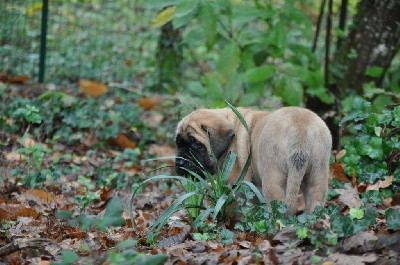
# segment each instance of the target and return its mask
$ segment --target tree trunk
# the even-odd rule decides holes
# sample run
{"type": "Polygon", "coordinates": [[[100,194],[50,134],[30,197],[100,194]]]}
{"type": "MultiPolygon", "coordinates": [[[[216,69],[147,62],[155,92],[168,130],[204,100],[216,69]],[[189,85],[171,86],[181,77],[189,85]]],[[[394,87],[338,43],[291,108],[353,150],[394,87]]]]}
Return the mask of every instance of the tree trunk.
{"type": "Polygon", "coordinates": [[[172,24],[173,23],[169,22],[162,26],[161,30],[161,34],[159,39],[157,57],[158,62],[159,80],[158,84],[156,87],[156,91],[161,92],[165,92],[172,89],[172,90],[178,88],[179,79],[181,72],[181,62],[183,58],[182,52],[181,41],[181,33],[179,29],[175,29],[172,24]]]}
{"type": "Polygon", "coordinates": [[[363,83],[374,81],[377,86],[381,86],[383,76],[400,46],[400,0],[362,0],[359,4],[353,27],[351,28],[348,36],[340,49],[336,54],[336,63],[337,69],[343,69],[335,74],[337,87],[336,93],[339,98],[344,95],[347,89],[355,90],[360,95],[363,93],[362,88],[363,83]],[[380,73],[371,75],[366,75],[366,70],[371,67],[379,67],[384,70],[380,73]]]}

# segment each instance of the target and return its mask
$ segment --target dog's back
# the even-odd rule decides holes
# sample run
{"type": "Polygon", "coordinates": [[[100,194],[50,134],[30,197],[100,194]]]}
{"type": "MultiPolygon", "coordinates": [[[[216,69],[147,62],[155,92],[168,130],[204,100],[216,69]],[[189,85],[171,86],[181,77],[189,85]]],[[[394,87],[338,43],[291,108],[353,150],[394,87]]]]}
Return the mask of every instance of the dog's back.
{"type": "Polygon", "coordinates": [[[258,144],[260,149],[260,153],[265,155],[258,157],[258,172],[262,180],[266,182],[262,185],[265,197],[270,200],[281,200],[287,202],[289,213],[294,213],[296,209],[297,196],[301,187],[305,200],[305,209],[308,213],[313,210],[317,204],[323,204],[325,199],[328,186],[329,170],[329,159],[332,142],[330,131],[324,122],[316,114],[309,110],[297,107],[282,108],[269,114],[263,121],[264,127],[260,132],[261,136],[258,144]]]}

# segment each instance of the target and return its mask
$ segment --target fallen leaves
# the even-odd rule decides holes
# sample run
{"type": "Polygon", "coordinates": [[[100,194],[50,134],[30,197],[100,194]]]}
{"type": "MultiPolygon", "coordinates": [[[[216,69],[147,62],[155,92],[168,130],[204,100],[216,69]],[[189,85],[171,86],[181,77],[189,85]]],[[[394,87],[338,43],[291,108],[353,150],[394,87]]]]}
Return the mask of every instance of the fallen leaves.
{"type": "MultiPolygon", "coordinates": [[[[5,231],[9,234],[19,238],[35,238],[39,234],[54,241],[63,249],[77,252],[80,257],[87,256],[100,263],[94,253],[103,255],[121,241],[134,238],[138,243],[131,248],[147,254],[168,253],[171,264],[205,263],[266,264],[309,264],[312,257],[318,253],[308,240],[299,240],[295,228],[288,225],[273,235],[238,232],[234,230],[233,244],[223,244],[218,241],[222,235],[216,235],[217,241],[204,241],[195,239],[195,231],[186,224],[185,214],[183,210],[176,213],[177,219],[187,227],[174,227],[170,221],[163,229],[156,247],[143,239],[154,220],[171,205],[174,198],[179,195],[175,185],[166,182],[150,183],[134,201],[133,218],[140,228],[138,232],[132,230],[132,224],[127,210],[131,195],[130,184],[137,182],[137,177],[147,177],[147,170],[153,170],[157,163],[152,163],[150,167],[141,161],[150,157],[165,158],[157,161],[172,166],[175,148],[164,134],[168,127],[160,132],[158,128],[172,122],[166,107],[171,99],[164,96],[156,95],[139,98],[107,98],[103,106],[111,110],[113,106],[128,100],[133,103],[134,110],[130,104],[125,111],[137,110],[141,125],[133,129],[128,127],[105,138],[116,136],[111,145],[101,145],[103,141],[95,130],[82,132],[82,139],[78,145],[73,146],[63,143],[53,143],[49,141],[46,147],[53,149],[53,153],[48,154],[41,165],[44,169],[50,166],[64,167],[72,170],[62,171],[59,178],[50,178],[43,182],[38,182],[38,188],[30,189],[22,185],[21,177],[16,178],[10,173],[7,177],[0,192],[0,218],[7,227],[5,231]],[[105,218],[106,207],[114,196],[124,196],[120,226],[100,230],[96,222],[114,223],[112,214],[105,218]],[[121,176],[130,181],[126,189],[116,191],[110,183],[120,185],[121,176]],[[140,150],[139,158],[125,157],[129,152],[119,150],[127,148],[140,150]],[[83,207],[86,221],[93,220],[84,230],[80,225],[83,219],[83,207]],[[151,140],[146,142],[142,135],[144,125],[151,140]],[[49,162],[57,159],[58,164],[49,162]],[[105,163],[109,163],[105,171],[105,163]]],[[[338,244],[333,248],[329,245],[323,245],[333,253],[327,257],[324,253],[320,258],[320,264],[346,264],[351,256],[352,265],[377,259],[378,255],[394,255],[400,244],[398,209],[392,206],[400,203],[400,196],[395,194],[392,198],[380,198],[383,204],[376,208],[377,214],[369,219],[377,221],[366,230],[347,238],[337,237],[338,244]]],[[[343,149],[336,156],[336,160],[331,166],[331,176],[346,188],[334,190],[340,195],[328,203],[339,205],[340,215],[348,220],[360,223],[364,221],[362,216],[357,214],[357,210],[367,215],[368,204],[360,199],[360,194],[367,191],[381,191],[393,185],[394,177],[390,176],[375,183],[358,183],[357,175],[345,175],[345,164],[338,162],[346,154],[343,149]]],[[[82,91],[92,96],[101,96],[109,90],[105,84],[86,80],[82,80],[78,83],[82,91]]],[[[19,145],[9,148],[1,154],[7,163],[23,167],[25,162],[15,150],[19,145]]],[[[316,221],[315,227],[330,230],[336,223],[326,215],[324,219],[316,221]]],[[[42,144],[37,136],[25,138],[21,145],[27,148],[42,144]]],[[[28,260],[45,263],[44,257],[49,260],[60,259],[60,251],[53,254],[41,254],[40,258],[28,260]]],[[[11,237],[0,237],[0,245],[11,243],[11,237]]],[[[111,119],[107,126],[114,123],[116,119],[111,119]]],[[[170,167],[161,169],[170,173],[170,167]]],[[[349,223],[342,223],[345,230],[349,223]]],[[[116,118],[127,119],[122,115],[116,118]]]]}
{"type": "Polygon", "coordinates": [[[19,216],[20,217],[31,217],[35,219],[39,216],[39,214],[35,209],[19,204],[0,204],[0,220],[17,220],[19,216]]]}
{"type": "Polygon", "coordinates": [[[351,182],[347,176],[346,175],[344,171],[344,165],[340,163],[335,162],[331,164],[331,175],[336,179],[342,182],[351,182]]]}
{"type": "Polygon", "coordinates": [[[164,96],[158,95],[154,95],[152,96],[140,98],[138,100],[139,105],[145,110],[155,110],[160,109],[162,108],[162,104],[166,99],[166,97],[164,96]]]}
{"type": "Polygon", "coordinates": [[[362,206],[363,206],[363,204],[360,199],[358,191],[355,188],[348,186],[344,189],[335,189],[336,192],[340,195],[338,199],[345,205],[349,207],[350,208],[358,208],[362,206]]]}
{"type": "Polygon", "coordinates": [[[0,72],[0,81],[2,82],[14,84],[21,84],[25,83],[31,79],[31,77],[27,75],[12,76],[8,76],[6,75],[2,72],[0,72]]]}
{"type": "Polygon", "coordinates": [[[157,16],[151,23],[151,26],[156,28],[159,27],[160,27],[171,21],[175,16],[175,6],[170,6],[161,11],[157,16]]]}
{"type": "Polygon", "coordinates": [[[87,80],[80,80],[78,83],[79,88],[84,92],[94,97],[98,97],[108,92],[108,87],[104,84],[99,82],[87,80]]]}
{"type": "Polygon", "coordinates": [[[135,143],[128,138],[125,134],[121,133],[120,133],[113,142],[117,145],[123,149],[129,148],[131,149],[135,149],[137,147],[135,143]]]}
{"type": "Polygon", "coordinates": [[[393,181],[393,176],[389,176],[384,180],[380,180],[378,181],[374,184],[368,184],[366,188],[366,191],[375,190],[379,190],[385,188],[387,188],[391,186],[393,181]]]}
{"type": "Polygon", "coordinates": [[[361,256],[343,254],[339,253],[333,253],[328,256],[328,259],[334,262],[334,264],[349,265],[362,265],[372,263],[376,261],[377,261],[378,257],[377,255],[373,253],[369,254],[365,254],[361,256]]]}

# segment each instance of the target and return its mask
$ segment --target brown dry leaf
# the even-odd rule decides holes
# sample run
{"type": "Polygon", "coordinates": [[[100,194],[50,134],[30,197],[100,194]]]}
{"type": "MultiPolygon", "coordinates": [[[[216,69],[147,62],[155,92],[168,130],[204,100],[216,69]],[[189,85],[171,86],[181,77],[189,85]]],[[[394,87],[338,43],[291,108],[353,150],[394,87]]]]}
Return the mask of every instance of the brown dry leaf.
{"type": "Polygon", "coordinates": [[[152,128],[158,128],[163,120],[164,120],[164,115],[160,114],[162,113],[148,112],[144,112],[141,116],[141,120],[145,123],[147,127],[152,128]]]}
{"type": "Polygon", "coordinates": [[[359,194],[357,190],[357,189],[348,186],[344,189],[335,189],[336,192],[340,195],[338,199],[344,204],[348,206],[350,208],[358,208],[362,206],[363,204],[360,200],[359,194]]]}
{"type": "Polygon", "coordinates": [[[331,164],[331,173],[334,178],[342,182],[351,182],[347,177],[344,171],[344,166],[343,164],[334,162],[334,163],[331,164]]]}
{"type": "Polygon", "coordinates": [[[162,108],[161,104],[165,99],[165,97],[158,95],[152,95],[154,96],[146,97],[138,99],[138,102],[143,109],[146,110],[151,110],[160,109],[162,108]]]}
{"type": "Polygon", "coordinates": [[[248,241],[241,241],[240,243],[239,241],[239,245],[241,248],[250,249],[252,247],[252,243],[248,241]]]}
{"type": "Polygon", "coordinates": [[[352,174],[352,181],[351,179],[352,185],[353,187],[357,187],[357,176],[354,171],[352,174]]]}
{"type": "Polygon", "coordinates": [[[393,199],[390,197],[386,198],[382,198],[382,205],[383,209],[384,209],[388,208],[392,206],[393,199]]]}
{"type": "Polygon", "coordinates": [[[381,189],[386,188],[392,185],[393,179],[393,175],[388,177],[384,180],[380,180],[378,181],[374,184],[368,184],[366,190],[367,191],[373,190],[377,190],[381,189]]]}
{"type": "Polygon", "coordinates": [[[150,147],[148,152],[156,157],[160,158],[163,157],[171,157],[171,158],[159,160],[159,162],[167,163],[171,165],[175,164],[174,163],[174,158],[172,158],[176,155],[176,151],[175,147],[168,145],[164,145],[152,144],[150,147]]]}
{"type": "Polygon", "coordinates": [[[261,252],[264,252],[262,253],[269,251],[272,247],[271,243],[267,240],[261,239],[262,240],[261,243],[259,239],[257,239],[256,242],[257,249],[261,252]]]}
{"type": "Polygon", "coordinates": [[[25,194],[22,194],[20,195],[26,197],[27,200],[31,200],[40,203],[44,203],[49,204],[54,202],[55,201],[55,197],[54,195],[43,190],[36,189],[32,189],[25,192],[25,194]]]}
{"type": "Polygon", "coordinates": [[[12,151],[10,152],[5,154],[5,157],[7,161],[20,161],[24,159],[24,155],[18,153],[14,151],[12,151]]]}
{"type": "Polygon", "coordinates": [[[378,256],[374,253],[367,254],[360,256],[353,255],[349,255],[338,253],[333,253],[328,256],[328,259],[334,262],[334,264],[349,265],[363,265],[367,263],[371,263],[375,262],[378,258],[378,256]]]}
{"type": "Polygon", "coordinates": [[[393,206],[400,205],[400,195],[399,193],[395,193],[397,194],[394,194],[392,204],[393,206]]]}
{"type": "Polygon", "coordinates": [[[7,83],[20,84],[24,83],[30,80],[31,78],[30,76],[26,75],[16,76],[10,77],[5,75],[1,73],[0,74],[0,81],[7,83]]]}
{"type": "Polygon", "coordinates": [[[108,92],[108,88],[105,84],[98,82],[87,80],[80,80],[78,84],[79,88],[87,94],[92,95],[90,96],[96,97],[100,96],[108,92]]]}
{"type": "Polygon", "coordinates": [[[135,149],[137,147],[135,143],[130,140],[125,134],[120,133],[114,141],[117,145],[124,149],[126,148],[135,149]]]}
{"type": "Polygon", "coordinates": [[[25,207],[19,204],[0,204],[0,220],[17,220],[18,217],[31,217],[35,219],[40,215],[34,210],[35,209],[25,207]]]}
{"type": "Polygon", "coordinates": [[[26,148],[28,148],[37,144],[37,142],[30,136],[26,137],[25,136],[24,142],[21,144],[26,148]]]}
{"type": "Polygon", "coordinates": [[[378,241],[378,237],[372,232],[362,231],[350,237],[344,239],[342,244],[343,250],[343,251],[347,253],[360,254],[364,253],[373,252],[376,250],[376,245],[378,241]]]}
{"type": "Polygon", "coordinates": [[[27,191],[19,196],[18,196],[17,200],[23,204],[25,204],[31,202],[35,202],[34,208],[38,213],[42,213],[48,211],[49,209],[53,209],[57,207],[63,207],[65,204],[65,199],[62,194],[57,196],[43,190],[36,189],[32,189],[27,191]]]}
{"type": "Polygon", "coordinates": [[[345,156],[346,152],[347,151],[343,149],[341,150],[337,153],[335,157],[336,161],[338,161],[343,157],[345,156]]]}

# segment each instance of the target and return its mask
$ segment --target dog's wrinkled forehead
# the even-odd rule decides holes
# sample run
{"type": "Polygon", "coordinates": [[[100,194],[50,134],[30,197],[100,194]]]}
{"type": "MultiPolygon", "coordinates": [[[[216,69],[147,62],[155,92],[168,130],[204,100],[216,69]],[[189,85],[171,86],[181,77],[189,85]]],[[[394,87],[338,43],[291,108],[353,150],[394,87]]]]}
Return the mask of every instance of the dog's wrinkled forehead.
{"type": "Polygon", "coordinates": [[[181,135],[196,134],[200,134],[202,131],[201,126],[202,128],[201,124],[198,124],[199,118],[199,110],[197,110],[193,112],[184,117],[178,124],[176,130],[176,135],[181,134],[181,135]]]}
{"type": "Polygon", "coordinates": [[[202,110],[197,110],[193,112],[184,117],[178,124],[176,130],[175,136],[180,138],[181,139],[186,140],[191,136],[196,138],[196,139],[204,144],[208,143],[207,129],[205,128],[203,122],[202,124],[203,119],[202,110]]]}

